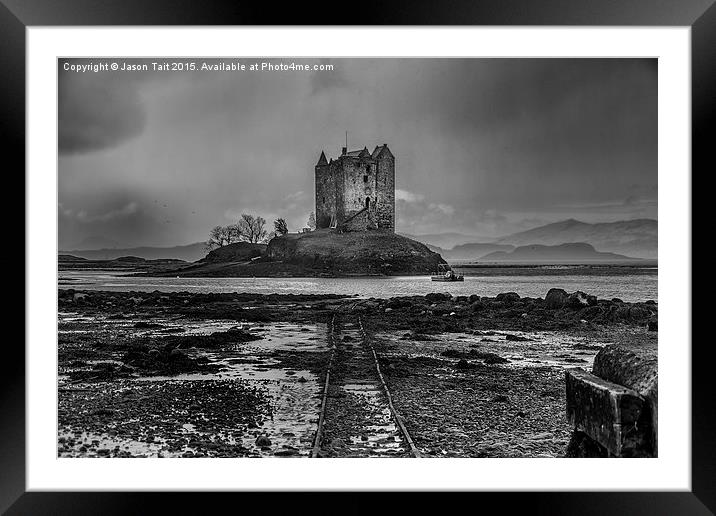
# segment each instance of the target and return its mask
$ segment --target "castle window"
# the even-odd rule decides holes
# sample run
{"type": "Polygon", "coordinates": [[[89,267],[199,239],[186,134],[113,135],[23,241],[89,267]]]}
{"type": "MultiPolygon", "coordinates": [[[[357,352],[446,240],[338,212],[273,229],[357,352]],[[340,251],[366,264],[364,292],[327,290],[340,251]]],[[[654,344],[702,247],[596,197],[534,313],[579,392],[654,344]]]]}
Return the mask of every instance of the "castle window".
{"type": "Polygon", "coordinates": [[[365,202],[365,207],[368,208],[370,207],[370,197],[366,197],[365,202]]]}
{"type": "Polygon", "coordinates": [[[323,198],[323,203],[327,202],[326,201],[325,195],[323,198]]]}
{"type": "Polygon", "coordinates": [[[364,175],[363,177],[364,183],[367,183],[368,181],[368,175],[364,175]]]}

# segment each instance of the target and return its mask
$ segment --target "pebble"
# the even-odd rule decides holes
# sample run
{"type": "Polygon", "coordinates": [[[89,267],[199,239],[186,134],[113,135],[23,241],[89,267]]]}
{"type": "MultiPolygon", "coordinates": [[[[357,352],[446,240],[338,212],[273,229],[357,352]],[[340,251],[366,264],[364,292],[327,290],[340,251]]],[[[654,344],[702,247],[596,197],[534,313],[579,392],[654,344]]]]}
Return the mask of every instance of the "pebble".
{"type": "Polygon", "coordinates": [[[268,436],[262,435],[256,439],[255,444],[260,447],[269,447],[273,444],[272,443],[268,436]]]}

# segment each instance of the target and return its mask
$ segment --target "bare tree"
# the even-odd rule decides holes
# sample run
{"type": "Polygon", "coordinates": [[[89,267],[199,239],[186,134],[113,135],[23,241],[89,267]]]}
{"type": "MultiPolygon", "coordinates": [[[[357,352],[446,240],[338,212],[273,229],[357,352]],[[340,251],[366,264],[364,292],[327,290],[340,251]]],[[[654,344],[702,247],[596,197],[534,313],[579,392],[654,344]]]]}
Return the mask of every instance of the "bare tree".
{"type": "Polygon", "coordinates": [[[282,218],[278,218],[278,219],[274,221],[274,226],[276,235],[284,235],[288,233],[288,229],[286,221],[282,218]]]}
{"type": "Polygon", "coordinates": [[[259,243],[266,239],[268,233],[265,229],[266,222],[264,218],[248,214],[242,214],[238,224],[242,239],[252,243],[259,243]]]}
{"type": "Polygon", "coordinates": [[[240,224],[236,223],[225,227],[225,229],[227,244],[229,244],[241,241],[242,233],[241,229],[240,224]]]}
{"type": "Polygon", "coordinates": [[[216,226],[210,231],[209,238],[205,246],[209,250],[210,250],[241,241],[241,237],[242,235],[239,223],[226,226],[216,226]]]}
{"type": "Polygon", "coordinates": [[[212,250],[226,245],[226,228],[221,226],[216,226],[210,231],[209,238],[204,246],[209,250],[212,250]]]}
{"type": "Polygon", "coordinates": [[[311,212],[309,216],[307,224],[308,224],[308,226],[311,230],[312,231],[316,230],[316,220],[314,212],[311,212]]]}

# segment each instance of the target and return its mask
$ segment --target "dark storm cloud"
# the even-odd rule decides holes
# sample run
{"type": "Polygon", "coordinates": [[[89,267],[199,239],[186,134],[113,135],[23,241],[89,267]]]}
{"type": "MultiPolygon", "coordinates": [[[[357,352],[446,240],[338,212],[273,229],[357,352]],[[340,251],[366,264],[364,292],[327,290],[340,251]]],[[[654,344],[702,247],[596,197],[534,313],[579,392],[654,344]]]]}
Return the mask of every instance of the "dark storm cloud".
{"type": "Polygon", "coordinates": [[[440,63],[425,79],[426,85],[416,91],[407,91],[398,101],[402,119],[412,119],[415,125],[430,125],[436,129],[431,138],[442,148],[450,147],[451,142],[470,143],[447,156],[461,186],[450,194],[464,197],[462,201],[477,200],[503,209],[529,205],[539,207],[558,198],[621,196],[615,192],[627,186],[627,181],[656,181],[657,99],[655,60],[575,59],[529,60],[481,60],[468,67],[463,60],[440,63]],[[418,112],[412,111],[417,104],[423,106],[418,112]]]}
{"type": "Polygon", "coordinates": [[[202,240],[211,226],[230,223],[243,212],[260,214],[270,222],[277,217],[285,217],[293,231],[303,226],[313,206],[313,168],[322,149],[335,159],[348,131],[350,148],[388,143],[396,157],[397,229],[411,234],[457,231],[472,235],[496,236],[571,217],[590,222],[657,216],[657,100],[656,59],[286,59],[282,62],[333,64],[333,71],[181,74],[162,73],[60,75],[60,204],[73,214],[66,226],[78,235],[107,234],[126,244],[179,244],[202,240]]]}
{"type": "Polygon", "coordinates": [[[78,73],[63,71],[61,61],[58,86],[58,145],[60,154],[85,153],[112,147],[141,134],[146,122],[146,115],[136,83],[119,74],[106,74],[78,73]]]}
{"type": "MultiPolygon", "coordinates": [[[[652,63],[632,60],[617,62],[605,60],[583,60],[566,67],[557,62],[551,62],[516,81],[511,81],[493,95],[489,104],[504,107],[494,110],[498,116],[490,117],[490,113],[485,114],[487,122],[481,128],[489,127],[496,137],[487,141],[502,143],[504,152],[492,152],[480,161],[483,167],[501,171],[500,175],[487,176],[511,190],[502,189],[510,198],[537,206],[558,198],[572,197],[579,192],[589,198],[621,194],[620,190],[636,179],[647,182],[656,180],[657,98],[655,68],[652,63]],[[527,183],[523,179],[530,173],[537,173],[542,181],[531,181],[523,199],[516,198],[513,193],[527,183]]],[[[476,116],[484,116],[482,111],[476,110],[476,116]]]]}
{"type": "Polygon", "coordinates": [[[452,75],[459,73],[461,80],[444,83],[440,87],[445,94],[445,102],[436,114],[449,119],[456,128],[459,123],[470,126],[495,128],[504,125],[510,125],[515,121],[522,123],[529,119],[555,116],[563,110],[565,105],[578,110],[571,112],[572,116],[578,116],[580,108],[587,108],[596,103],[603,111],[603,119],[615,116],[614,106],[635,101],[642,103],[641,98],[648,104],[656,93],[656,88],[642,89],[646,86],[655,86],[657,69],[655,60],[613,59],[552,59],[510,60],[496,59],[477,62],[475,66],[465,67],[464,61],[448,62],[444,73],[452,75]],[[569,105],[576,99],[578,105],[569,105]],[[609,100],[605,106],[602,100],[609,100]]]}

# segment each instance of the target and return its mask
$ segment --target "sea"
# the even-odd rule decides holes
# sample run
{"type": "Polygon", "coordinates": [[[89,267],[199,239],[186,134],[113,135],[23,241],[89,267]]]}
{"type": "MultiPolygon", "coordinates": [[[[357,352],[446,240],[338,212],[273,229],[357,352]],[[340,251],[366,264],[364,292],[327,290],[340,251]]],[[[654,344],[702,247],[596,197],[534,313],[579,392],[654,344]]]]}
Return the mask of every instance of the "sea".
{"type": "Polygon", "coordinates": [[[218,278],[136,277],[133,272],[93,269],[59,271],[58,288],[72,288],[80,290],[189,292],[232,292],[270,294],[335,294],[365,298],[386,298],[398,296],[424,295],[431,292],[447,292],[453,295],[476,295],[492,297],[502,292],[515,292],[524,297],[544,297],[550,288],[561,288],[569,292],[580,291],[605,299],[618,298],[627,302],[658,301],[658,266],[579,266],[560,265],[556,266],[480,267],[455,268],[466,276],[463,282],[432,282],[429,276],[321,278],[218,278]]]}

